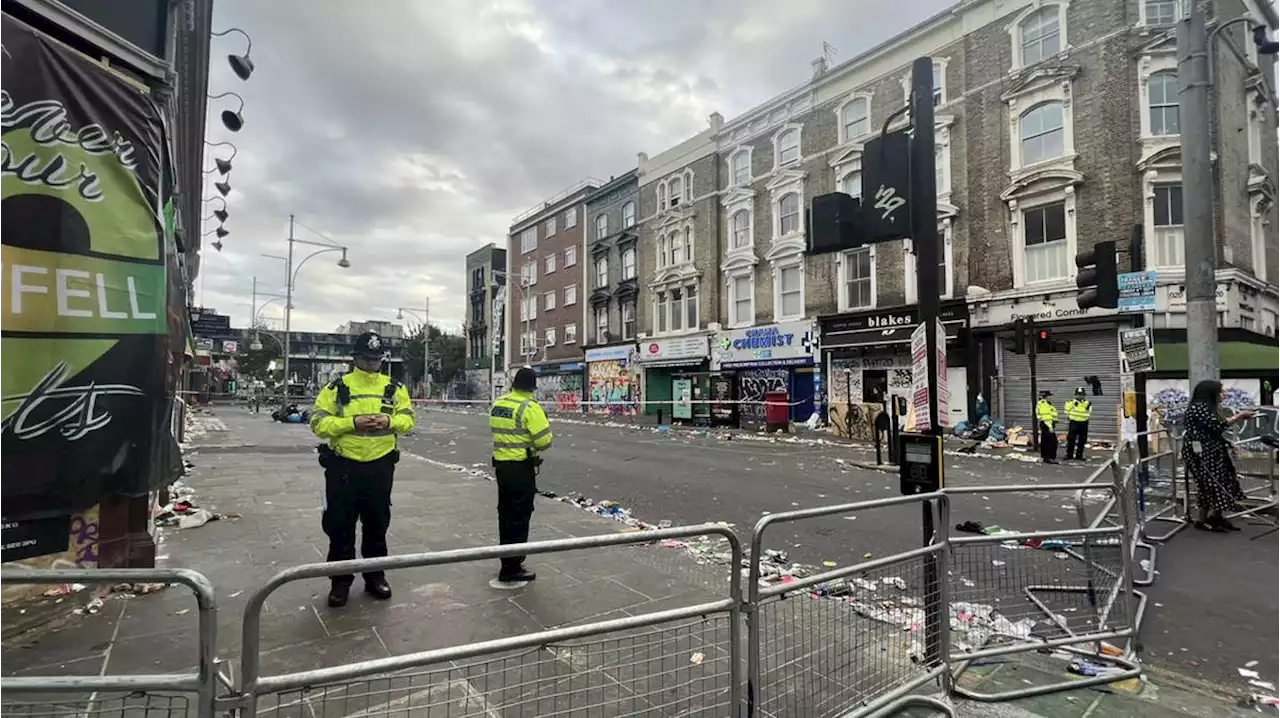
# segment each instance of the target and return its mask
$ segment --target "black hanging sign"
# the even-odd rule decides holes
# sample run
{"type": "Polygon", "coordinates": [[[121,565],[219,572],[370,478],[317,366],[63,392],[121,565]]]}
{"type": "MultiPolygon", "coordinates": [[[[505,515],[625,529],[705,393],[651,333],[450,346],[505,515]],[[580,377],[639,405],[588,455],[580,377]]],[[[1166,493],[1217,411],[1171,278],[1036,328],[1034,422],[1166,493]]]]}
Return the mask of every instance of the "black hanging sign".
{"type": "Polygon", "coordinates": [[[865,146],[863,157],[863,226],[872,243],[903,239],[911,236],[909,199],[910,195],[909,144],[908,130],[904,129],[870,140],[865,146]]]}
{"type": "Polygon", "coordinates": [[[155,456],[169,453],[173,355],[168,340],[186,324],[182,305],[172,312],[174,249],[161,201],[162,115],[146,89],[99,65],[10,16],[3,15],[3,126],[0,188],[4,275],[2,349],[2,495],[5,523],[72,513],[94,505],[107,492],[139,493],[166,478],[155,473],[155,456]]]}

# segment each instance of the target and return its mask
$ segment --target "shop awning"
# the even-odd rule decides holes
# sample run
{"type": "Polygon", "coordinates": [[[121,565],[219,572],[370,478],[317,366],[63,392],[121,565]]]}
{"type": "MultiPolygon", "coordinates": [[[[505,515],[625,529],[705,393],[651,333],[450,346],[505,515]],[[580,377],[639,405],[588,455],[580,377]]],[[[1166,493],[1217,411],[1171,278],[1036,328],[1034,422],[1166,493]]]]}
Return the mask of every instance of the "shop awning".
{"type": "MultiPolygon", "coordinates": [[[[822,348],[827,349],[857,347],[871,347],[883,345],[909,344],[915,326],[901,326],[884,329],[876,328],[856,331],[827,334],[822,337],[822,348]]],[[[963,323],[944,323],[948,341],[956,339],[963,323]]]]}
{"type": "MultiPolygon", "coordinates": [[[[1280,370],[1280,356],[1275,345],[1269,345],[1247,342],[1226,341],[1219,344],[1220,369],[1224,371],[1264,371],[1275,372],[1280,370]]],[[[1186,342],[1160,343],[1155,344],[1156,360],[1156,372],[1188,372],[1188,351],[1186,342]]]]}

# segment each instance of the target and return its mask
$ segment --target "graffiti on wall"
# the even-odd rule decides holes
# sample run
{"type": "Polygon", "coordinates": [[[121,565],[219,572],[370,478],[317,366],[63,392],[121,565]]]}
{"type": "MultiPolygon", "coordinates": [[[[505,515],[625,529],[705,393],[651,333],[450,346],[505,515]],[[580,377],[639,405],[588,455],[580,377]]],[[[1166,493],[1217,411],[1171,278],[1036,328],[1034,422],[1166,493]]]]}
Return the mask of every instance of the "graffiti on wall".
{"type": "MultiPolygon", "coordinates": [[[[1147,397],[1151,426],[1181,427],[1183,416],[1190,399],[1189,382],[1185,379],[1148,379],[1147,388],[1147,397]]],[[[1241,409],[1259,406],[1261,398],[1261,384],[1259,379],[1222,379],[1225,397],[1221,405],[1230,409],[1241,409]]]]}
{"type": "Polygon", "coordinates": [[[832,363],[832,371],[829,381],[830,388],[829,401],[829,406],[843,405],[851,401],[861,401],[863,388],[861,359],[834,359],[832,363]]]}
{"type": "Polygon", "coordinates": [[[635,379],[622,361],[596,361],[588,364],[588,386],[591,411],[599,413],[615,413],[620,410],[633,410],[636,397],[635,379]]]}
{"type": "Polygon", "coordinates": [[[765,395],[769,392],[779,391],[788,392],[788,369],[754,369],[742,371],[739,375],[739,398],[743,402],[740,406],[740,422],[745,423],[765,423],[765,395]]]}
{"type": "Polygon", "coordinates": [[[465,379],[464,396],[459,398],[487,401],[491,399],[490,374],[490,369],[474,369],[465,371],[465,379]]]}
{"type": "Polygon", "coordinates": [[[861,441],[874,441],[874,418],[883,410],[880,405],[872,403],[841,403],[830,405],[828,412],[830,431],[843,438],[861,441]]]}
{"type": "Polygon", "coordinates": [[[581,407],[581,399],[583,391],[583,376],[579,374],[544,374],[537,377],[535,397],[545,409],[555,409],[561,411],[578,411],[581,407]]]}
{"type": "MultiPolygon", "coordinates": [[[[5,566],[17,566],[27,569],[93,569],[98,567],[100,534],[99,509],[95,506],[71,516],[67,542],[64,549],[43,555],[6,562],[5,566]]],[[[7,603],[13,600],[21,600],[37,596],[50,587],[41,585],[7,584],[0,588],[0,601],[7,603]]]]}

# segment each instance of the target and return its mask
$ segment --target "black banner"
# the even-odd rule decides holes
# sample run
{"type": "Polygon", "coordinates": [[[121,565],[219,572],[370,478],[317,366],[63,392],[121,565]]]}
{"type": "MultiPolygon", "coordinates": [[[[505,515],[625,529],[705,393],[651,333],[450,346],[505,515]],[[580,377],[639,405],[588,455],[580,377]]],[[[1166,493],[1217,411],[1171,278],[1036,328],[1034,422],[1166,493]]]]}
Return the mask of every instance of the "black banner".
{"type": "Polygon", "coordinates": [[[143,492],[166,477],[173,464],[156,466],[155,458],[168,458],[176,449],[170,427],[174,383],[172,337],[180,347],[187,318],[167,206],[161,201],[162,169],[166,157],[162,114],[146,89],[72,51],[6,14],[3,18],[3,147],[0,187],[4,274],[2,350],[2,484],[5,522],[69,514],[96,504],[105,492],[143,492]]]}

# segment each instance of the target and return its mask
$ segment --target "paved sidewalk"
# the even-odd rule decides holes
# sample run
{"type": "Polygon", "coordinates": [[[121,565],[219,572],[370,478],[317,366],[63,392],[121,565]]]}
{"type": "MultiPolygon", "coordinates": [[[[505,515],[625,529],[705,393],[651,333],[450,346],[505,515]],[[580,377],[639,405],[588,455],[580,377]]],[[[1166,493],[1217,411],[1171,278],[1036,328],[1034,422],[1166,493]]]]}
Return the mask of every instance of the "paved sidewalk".
{"type": "MultiPolygon", "coordinates": [[[[715,600],[724,595],[727,567],[696,559],[682,549],[649,545],[531,557],[540,579],[515,592],[491,588],[496,561],[400,570],[389,574],[396,596],[380,603],[354,592],[351,605],[338,612],[325,607],[326,581],[287,583],[268,600],[262,623],[262,671],[270,675],[344,664],[614,618],[623,618],[715,600]]],[[[397,711],[424,717],[451,705],[455,715],[496,716],[727,715],[727,620],[710,616],[646,631],[633,631],[418,669],[411,675],[269,697],[258,706],[264,714],[348,716],[397,711]]],[[[240,516],[187,530],[166,529],[158,553],[164,566],[192,568],[205,574],[218,590],[218,652],[238,679],[241,667],[241,619],[248,595],[283,568],[323,560],[325,541],[319,527],[322,481],[306,427],[275,424],[233,409],[219,409],[213,431],[195,440],[193,486],[197,505],[240,516]]],[[[4,642],[3,675],[82,675],[172,672],[195,666],[195,604],[182,588],[172,588],[143,596],[111,595],[97,614],[70,614],[4,642]]],[[[904,657],[911,637],[878,624],[870,628],[830,611],[843,605],[825,601],[793,601],[790,617],[775,627],[783,637],[817,636],[818,645],[804,645],[791,656],[797,674],[819,682],[785,687],[789,708],[775,715],[812,715],[821,701],[840,696],[850,708],[866,687],[911,669],[904,657]],[[859,686],[839,683],[834,676],[856,676],[859,686]],[[835,619],[857,627],[840,636],[835,619]]],[[[492,544],[496,533],[494,486],[485,479],[407,456],[398,467],[389,545],[394,555],[492,544]]],[[[963,704],[961,716],[1224,716],[1253,714],[1163,682],[1157,689],[1136,683],[995,705],[963,704]]],[[[626,530],[623,525],[561,502],[538,498],[532,540],[556,539],[626,530]]],[[[1061,678],[1060,668],[1015,661],[990,663],[964,680],[985,690],[1061,678]]],[[[85,603],[91,590],[66,597],[64,608],[85,603]]]]}

